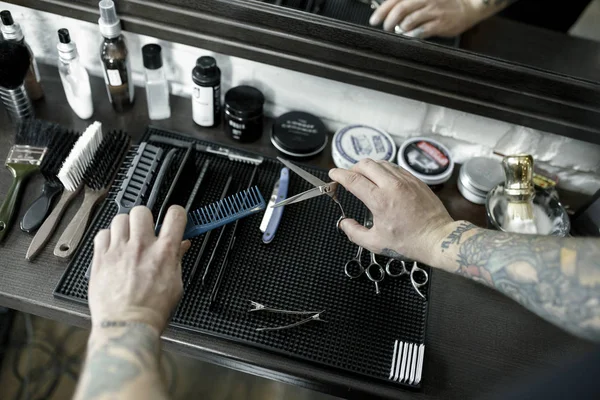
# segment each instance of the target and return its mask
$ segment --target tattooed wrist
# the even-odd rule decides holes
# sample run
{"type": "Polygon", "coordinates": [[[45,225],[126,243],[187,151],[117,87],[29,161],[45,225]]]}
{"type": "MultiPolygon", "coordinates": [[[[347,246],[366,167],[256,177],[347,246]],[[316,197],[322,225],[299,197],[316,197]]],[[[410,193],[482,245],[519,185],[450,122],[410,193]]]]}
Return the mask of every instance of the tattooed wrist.
{"type": "Polygon", "coordinates": [[[461,241],[463,234],[467,232],[477,228],[474,224],[466,221],[461,221],[443,240],[440,246],[443,252],[448,249],[449,249],[451,245],[459,245],[461,241]]]}
{"type": "Polygon", "coordinates": [[[103,320],[93,328],[90,336],[85,366],[76,394],[75,399],[126,398],[138,397],[145,398],[166,398],[159,374],[160,338],[155,328],[145,323],[135,321],[113,320],[103,320]],[[153,390],[152,395],[143,392],[147,390],[153,390]]]}

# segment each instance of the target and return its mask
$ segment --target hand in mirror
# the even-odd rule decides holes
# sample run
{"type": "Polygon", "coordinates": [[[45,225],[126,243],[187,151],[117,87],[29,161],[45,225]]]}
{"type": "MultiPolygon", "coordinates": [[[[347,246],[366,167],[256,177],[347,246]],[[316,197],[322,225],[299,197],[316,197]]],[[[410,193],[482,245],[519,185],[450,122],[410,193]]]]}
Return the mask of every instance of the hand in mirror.
{"type": "Polygon", "coordinates": [[[383,24],[384,30],[400,33],[410,37],[423,38],[434,36],[448,37],[457,36],[481,21],[500,11],[511,4],[514,0],[386,0],[374,11],[369,22],[373,25],[383,24]]]}

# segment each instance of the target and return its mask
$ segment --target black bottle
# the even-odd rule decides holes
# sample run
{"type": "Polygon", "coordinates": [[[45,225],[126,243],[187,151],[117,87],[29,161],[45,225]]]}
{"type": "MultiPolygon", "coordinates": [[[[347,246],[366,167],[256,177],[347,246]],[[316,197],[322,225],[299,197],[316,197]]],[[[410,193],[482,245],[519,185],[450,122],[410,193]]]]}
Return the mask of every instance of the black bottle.
{"type": "Polygon", "coordinates": [[[194,85],[192,96],[193,119],[196,124],[206,127],[214,127],[219,125],[221,117],[221,98],[220,81],[221,73],[214,58],[209,56],[204,56],[197,59],[196,66],[192,72],[192,78],[194,85]]]}
{"type": "Polygon", "coordinates": [[[113,0],[102,0],[99,4],[100,12],[99,27],[104,39],[101,45],[100,57],[103,65],[103,69],[108,95],[114,109],[118,112],[126,111],[132,107],[134,100],[134,85],[132,79],[131,66],[128,51],[124,37],[121,33],[120,21],[116,14],[115,6],[113,0]]]}

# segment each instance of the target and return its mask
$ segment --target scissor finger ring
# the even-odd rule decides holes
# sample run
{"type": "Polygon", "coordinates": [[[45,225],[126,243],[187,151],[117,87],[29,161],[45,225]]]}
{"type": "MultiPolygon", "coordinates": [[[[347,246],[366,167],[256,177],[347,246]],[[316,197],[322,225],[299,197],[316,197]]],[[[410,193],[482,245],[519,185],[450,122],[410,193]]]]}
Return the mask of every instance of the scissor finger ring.
{"type": "Polygon", "coordinates": [[[337,220],[336,224],[336,228],[338,233],[346,235],[345,234],[345,233],[340,227],[341,222],[345,219],[346,219],[345,215],[343,215],[337,220]]]}
{"type": "Polygon", "coordinates": [[[379,286],[379,282],[383,281],[383,280],[385,276],[385,272],[383,268],[380,264],[376,263],[373,263],[369,265],[365,271],[366,275],[367,275],[368,279],[375,283],[376,290],[376,294],[380,294],[379,286]],[[374,267],[376,271],[375,275],[373,275],[372,270],[374,267]]]}
{"type": "Polygon", "coordinates": [[[412,268],[410,273],[410,277],[411,283],[413,287],[421,297],[425,299],[425,297],[419,288],[427,284],[428,280],[428,274],[424,269],[420,268],[417,266],[417,262],[415,261],[412,268]],[[419,272],[424,274],[424,281],[420,282],[417,282],[414,278],[414,273],[419,272]]]}
{"type": "Polygon", "coordinates": [[[347,276],[352,279],[355,279],[360,277],[365,271],[364,267],[362,266],[359,258],[357,258],[349,261],[345,264],[344,271],[347,276]]]}
{"type": "Polygon", "coordinates": [[[386,267],[385,269],[387,273],[390,277],[399,277],[403,275],[408,275],[409,273],[407,269],[406,268],[405,261],[401,260],[397,260],[392,258],[386,263],[386,267]],[[401,267],[397,267],[401,270],[398,272],[393,272],[396,263],[397,264],[399,263],[401,267]]]}

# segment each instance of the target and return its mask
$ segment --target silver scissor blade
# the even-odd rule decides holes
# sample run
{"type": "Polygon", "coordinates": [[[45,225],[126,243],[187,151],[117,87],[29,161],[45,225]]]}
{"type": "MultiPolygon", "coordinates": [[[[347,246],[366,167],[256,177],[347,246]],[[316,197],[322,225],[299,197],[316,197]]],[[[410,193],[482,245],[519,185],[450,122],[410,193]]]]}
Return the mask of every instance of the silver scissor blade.
{"type": "Polygon", "coordinates": [[[278,160],[291,170],[308,182],[315,186],[327,186],[327,183],[321,180],[315,176],[286,160],[280,157],[277,157],[278,160]]]}
{"type": "Polygon", "coordinates": [[[284,206],[291,204],[300,202],[325,194],[319,187],[317,187],[288,198],[273,205],[273,208],[284,206]]]}

